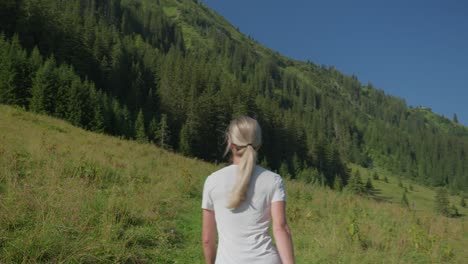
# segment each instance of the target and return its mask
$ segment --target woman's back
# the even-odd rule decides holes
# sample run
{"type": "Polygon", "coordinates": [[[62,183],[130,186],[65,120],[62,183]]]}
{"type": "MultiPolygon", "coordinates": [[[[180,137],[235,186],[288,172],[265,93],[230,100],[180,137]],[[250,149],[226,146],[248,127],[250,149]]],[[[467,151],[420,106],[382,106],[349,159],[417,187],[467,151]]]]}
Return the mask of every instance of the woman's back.
{"type": "Polygon", "coordinates": [[[261,134],[261,128],[256,120],[246,116],[240,116],[230,122],[226,132],[226,153],[230,152],[232,156],[232,165],[215,172],[206,179],[204,188],[202,205],[203,211],[203,226],[202,233],[203,247],[206,263],[233,264],[243,263],[264,264],[294,263],[294,256],[291,233],[286,221],[284,184],[280,176],[261,167],[256,165],[258,151],[262,145],[261,134]],[[276,249],[269,234],[269,228],[271,221],[273,232],[278,248],[276,249]],[[218,247],[216,251],[216,230],[219,238],[218,247]]]}
{"type": "Polygon", "coordinates": [[[285,196],[284,183],[280,176],[259,166],[255,166],[250,181],[244,200],[237,208],[233,209],[227,208],[231,191],[236,182],[238,165],[230,165],[211,174],[206,180],[204,188],[203,197],[202,208],[214,211],[219,238],[219,241],[216,259],[216,263],[281,263],[280,259],[269,234],[269,228],[271,220],[271,203],[278,201],[285,201],[285,196]]]}

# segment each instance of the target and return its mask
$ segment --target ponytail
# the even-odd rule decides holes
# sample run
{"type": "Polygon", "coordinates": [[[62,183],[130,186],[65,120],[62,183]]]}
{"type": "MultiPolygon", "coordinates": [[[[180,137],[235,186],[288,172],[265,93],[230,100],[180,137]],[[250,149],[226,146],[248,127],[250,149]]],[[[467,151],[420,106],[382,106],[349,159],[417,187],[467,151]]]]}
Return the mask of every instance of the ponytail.
{"type": "Polygon", "coordinates": [[[228,206],[228,208],[234,209],[238,207],[245,199],[245,195],[249,186],[250,180],[254,169],[256,164],[257,152],[251,145],[247,145],[244,150],[239,163],[236,182],[233,188],[228,206]]]}
{"type": "Polygon", "coordinates": [[[237,208],[246,198],[246,193],[250,184],[250,180],[256,165],[257,159],[257,150],[261,144],[261,130],[256,120],[248,117],[239,117],[231,122],[227,135],[229,142],[233,144],[237,151],[237,155],[240,156],[240,161],[238,165],[237,176],[227,207],[231,209],[237,208]]]}

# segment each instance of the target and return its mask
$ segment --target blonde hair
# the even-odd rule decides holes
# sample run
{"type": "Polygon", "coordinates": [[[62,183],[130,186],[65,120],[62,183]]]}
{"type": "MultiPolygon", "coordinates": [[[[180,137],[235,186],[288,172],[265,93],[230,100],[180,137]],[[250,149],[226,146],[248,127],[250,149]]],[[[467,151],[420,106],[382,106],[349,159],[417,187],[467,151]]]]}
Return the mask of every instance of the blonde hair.
{"type": "Polygon", "coordinates": [[[237,156],[240,156],[240,160],[237,172],[237,177],[236,182],[232,190],[230,199],[227,207],[231,209],[235,209],[246,199],[245,195],[249,186],[250,180],[257,161],[257,152],[261,145],[261,129],[258,123],[255,119],[245,116],[241,116],[231,121],[226,133],[228,143],[225,154],[227,154],[229,150],[229,145],[231,144],[235,147],[237,156]]]}

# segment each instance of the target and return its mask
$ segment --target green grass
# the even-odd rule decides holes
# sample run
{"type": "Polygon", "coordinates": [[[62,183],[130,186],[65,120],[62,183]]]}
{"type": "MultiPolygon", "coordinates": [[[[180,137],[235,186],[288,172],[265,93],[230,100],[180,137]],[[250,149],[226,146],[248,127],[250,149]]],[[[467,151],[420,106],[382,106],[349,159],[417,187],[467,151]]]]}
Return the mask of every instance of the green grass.
{"type": "MultiPolygon", "coordinates": [[[[399,186],[400,178],[381,169],[376,170],[380,180],[373,180],[372,177],[375,171],[363,168],[356,165],[351,165],[352,170],[359,170],[362,178],[364,182],[371,177],[373,186],[377,189],[377,193],[374,198],[378,200],[383,200],[390,203],[400,204],[403,193],[405,189],[408,190],[406,194],[412,210],[417,211],[434,212],[436,189],[422,186],[415,182],[402,178],[401,179],[403,187],[399,186]],[[388,183],[384,181],[384,177],[387,177],[388,183]],[[414,190],[409,190],[411,185],[414,190]]],[[[462,216],[462,218],[468,218],[468,208],[464,208],[460,206],[460,196],[456,195],[449,196],[450,203],[455,205],[462,216]]]]}
{"type": "MultiPolygon", "coordinates": [[[[205,177],[220,167],[194,159],[186,158],[148,144],[143,144],[85,131],[59,120],[25,112],[20,109],[0,105],[0,263],[37,262],[94,263],[204,263],[200,240],[201,232],[201,212],[200,205],[202,188],[205,177]]],[[[464,248],[467,244],[466,217],[452,219],[434,214],[431,208],[432,190],[413,184],[415,191],[407,193],[409,200],[417,205],[414,211],[399,206],[401,191],[392,176],[388,175],[390,184],[374,181],[374,185],[381,190],[380,196],[389,198],[379,202],[372,198],[356,196],[345,192],[340,193],[295,181],[286,181],[288,200],[287,214],[292,229],[298,263],[463,263],[468,254],[464,248]]]]}

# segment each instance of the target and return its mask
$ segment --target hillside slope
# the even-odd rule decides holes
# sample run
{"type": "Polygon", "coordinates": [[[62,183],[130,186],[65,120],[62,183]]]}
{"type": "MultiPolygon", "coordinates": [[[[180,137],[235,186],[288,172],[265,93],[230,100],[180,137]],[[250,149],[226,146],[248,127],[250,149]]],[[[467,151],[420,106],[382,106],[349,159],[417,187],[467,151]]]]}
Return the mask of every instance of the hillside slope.
{"type": "MultiPolygon", "coordinates": [[[[186,158],[148,144],[142,144],[86,131],[59,120],[0,105],[0,263],[16,262],[151,263],[204,263],[200,241],[201,194],[204,178],[219,167],[194,159],[186,158]]],[[[286,180],[288,201],[288,219],[292,227],[298,263],[462,263],[468,256],[464,248],[468,241],[465,218],[451,219],[434,215],[428,210],[410,211],[392,203],[380,203],[373,200],[295,181],[286,180]]],[[[419,192],[424,187],[415,186],[419,192]]]]}

